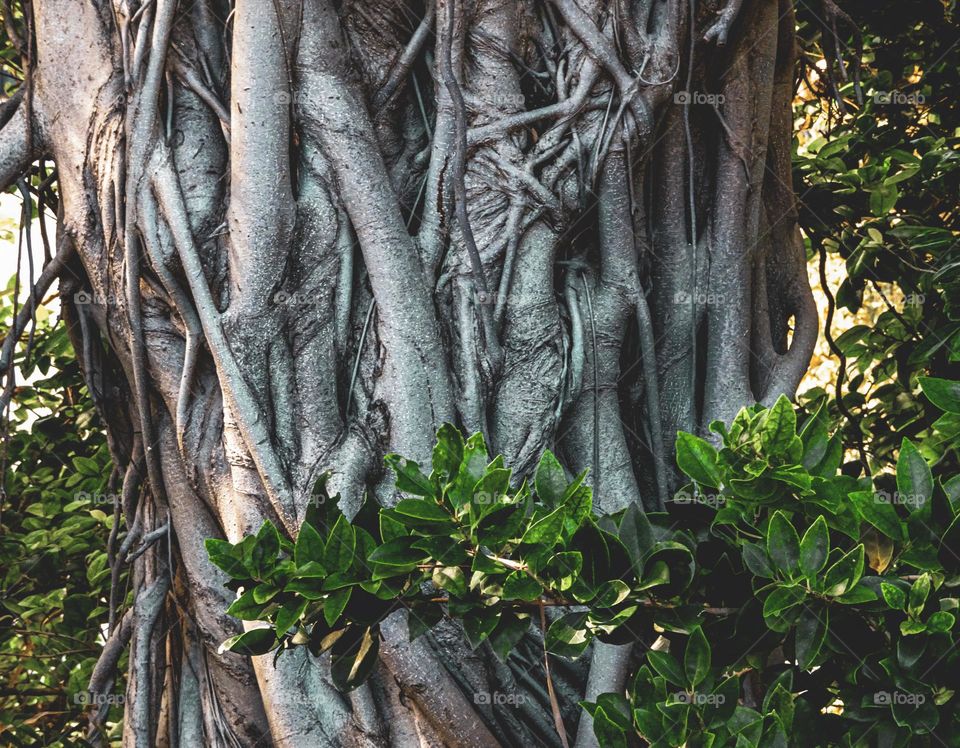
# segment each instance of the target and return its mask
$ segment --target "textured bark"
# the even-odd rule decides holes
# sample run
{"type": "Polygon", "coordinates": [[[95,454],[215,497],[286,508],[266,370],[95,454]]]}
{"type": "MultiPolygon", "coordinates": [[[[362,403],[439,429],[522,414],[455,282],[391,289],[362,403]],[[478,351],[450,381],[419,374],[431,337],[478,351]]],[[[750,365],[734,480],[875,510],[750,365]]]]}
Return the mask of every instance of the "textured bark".
{"type": "MultiPolygon", "coordinates": [[[[64,312],[124,481],[125,542],[111,557],[130,566],[135,605],[111,615],[112,634],[93,688],[108,690],[121,647],[130,645],[125,745],[561,745],[545,692],[542,649],[533,632],[504,666],[483,649],[472,653],[452,623],[409,645],[402,612],[383,625],[382,663],[369,684],[346,696],[331,688],[326,663],[302,652],[246,659],[217,649],[240,625],[224,614],[230,594],[202,549],[205,536],[238,540],[268,519],[295,533],[319,473],[330,468],[346,507],[355,509],[364,490],[394,500],[381,458],[389,450],[426,462],[435,430],[444,420],[482,431],[520,476],[529,472],[547,447],[561,455],[571,471],[591,468],[597,508],[610,512],[633,503],[659,510],[677,483],[670,456],[677,429],[705,432],[708,422],[795,389],[810,357],[818,326],[805,272],[790,176],[790,115],[794,62],[793,16],[789,0],[439,0],[436,5],[389,0],[83,0],[32,0],[25,26],[27,83],[0,110],[0,185],[10,186],[40,157],[56,163],[60,250],[41,282],[63,271],[64,312]],[[480,693],[514,694],[516,706],[483,703],[480,693]]],[[[600,645],[580,662],[551,665],[569,741],[587,747],[594,738],[577,700],[622,687],[632,648],[600,645]]]]}

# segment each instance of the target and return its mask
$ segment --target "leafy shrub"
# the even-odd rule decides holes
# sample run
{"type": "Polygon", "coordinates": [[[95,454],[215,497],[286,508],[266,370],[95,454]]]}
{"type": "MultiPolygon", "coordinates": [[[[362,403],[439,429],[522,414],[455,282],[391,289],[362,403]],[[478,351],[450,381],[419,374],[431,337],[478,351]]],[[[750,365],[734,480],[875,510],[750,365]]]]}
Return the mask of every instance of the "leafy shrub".
{"type": "MultiPolygon", "coordinates": [[[[593,640],[616,643],[639,642],[642,653],[627,690],[585,704],[602,745],[625,745],[637,735],[650,744],[676,746],[866,745],[955,744],[958,655],[954,638],[958,601],[953,590],[960,581],[960,479],[936,480],[917,446],[905,439],[896,466],[893,492],[840,471],[844,451],[822,408],[801,420],[786,397],[770,408],[745,408],[730,425],[712,424],[719,446],[692,434],[679,434],[677,463],[691,481],[676,494],[670,513],[645,514],[635,506],[610,516],[594,515],[585,473],[569,479],[554,455],[545,452],[532,481],[514,488],[501,456],[490,460],[481,434],[465,439],[449,424],[439,430],[430,473],[398,455],[387,456],[403,498],[387,509],[365,504],[351,524],[330,498],[313,507],[295,542],[282,538],[270,523],[238,544],[208,540],[210,556],[241,593],[228,612],[240,618],[267,622],[225,643],[231,650],[252,655],[303,645],[316,655],[330,649],[332,678],[345,691],[361,683],[376,661],[379,622],[401,606],[409,610],[410,637],[420,636],[444,617],[458,619],[473,647],[487,640],[502,659],[531,627],[545,626],[544,648],[554,656],[579,657],[593,640]],[[546,627],[545,607],[562,608],[546,627]]],[[[960,415],[960,383],[927,379],[924,390],[933,403],[960,415]]]]}
{"type": "MultiPolygon", "coordinates": [[[[13,359],[21,375],[2,446],[3,466],[0,547],[0,664],[4,677],[0,689],[0,745],[81,745],[87,727],[85,690],[104,640],[111,572],[106,550],[114,517],[113,494],[108,486],[111,462],[102,426],[87,393],[64,326],[41,305],[29,358],[25,346],[19,346],[13,359]]],[[[0,320],[13,318],[13,280],[0,295],[0,320]]],[[[108,720],[107,735],[115,737],[122,709],[114,707],[108,720]]],[[[123,692],[122,682],[113,690],[123,692]]]]}

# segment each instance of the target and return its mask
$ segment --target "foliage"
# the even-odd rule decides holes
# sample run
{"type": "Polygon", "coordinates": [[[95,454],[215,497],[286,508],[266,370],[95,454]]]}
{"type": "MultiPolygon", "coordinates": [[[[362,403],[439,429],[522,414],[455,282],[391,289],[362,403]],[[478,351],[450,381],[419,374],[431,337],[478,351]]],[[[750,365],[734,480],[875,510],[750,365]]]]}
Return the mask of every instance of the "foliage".
{"type": "MultiPolygon", "coordinates": [[[[953,649],[960,567],[960,480],[938,481],[912,443],[905,440],[896,467],[897,494],[888,497],[865,480],[842,474],[840,442],[821,412],[799,423],[793,406],[783,397],[771,408],[745,408],[729,426],[713,424],[722,447],[688,433],[678,438],[677,464],[692,481],[673,499],[679,513],[645,514],[635,507],[602,518],[594,515],[584,473],[569,480],[552,454],[545,452],[532,483],[513,488],[501,457],[490,459],[479,433],[466,440],[449,424],[440,430],[429,476],[415,462],[389,455],[401,499],[389,509],[365,506],[351,524],[331,501],[314,508],[294,543],[282,539],[271,524],[236,544],[210,539],[208,552],[240,594],[228,612],[245,620],[267,622],[225,643],[233,651],[254,655],[305,644],[314,655],[329,650],[335,685],[347,691],[362,682],[376,661],[379,622],[401,606],[407,609],[411,639],[423,634],[444,617],[459,619],[472,646],[487,640],[503,660],[529,627],[546,622],[545,607],[560,607],[544,634],[544,649],[552,655],[578,658],[594,639],[614,643],[641,642],[646,653],[627,694],[607,694],[587,705],[602,745],[624,745],[633,734],[655,745],[866,745],[869,740],[897,746],[934,734],[946,742],[958,727],[954,695],[960,654],[953,649]]],[[[960,401],[945,383],[926,383],[941,401],[960,412],[960,401]]]]}
{"type": "MultiPolygon", "coordinates": [[[[29,361],[24,346],[18,349],[14,362],[26,382],[17,389],[2,450],[4,460],[0,547],[0,666],[4,677],[0,687],[0,743],[7,745],[78,745],[86,729],[84,697],[92,668],[102,645],[110,578],[106,550],[113,514],[108,485],[110,461],[102,429],[86,391],[64,325],[52,318],[49,308],[40,306],[29,361]]],[[[13,282],[0,297],[0,319],[13,318],[13,282]]],[[[119,708],[112,713],[115,722],[119,717],[119,708]]]]}
{"type": "Polygon", "coordinates": [[[642,608],[677,596],[691,579],[693,539],[653,524],[637,508],[618,518],[597,518],[591,514],[591,492],[582,473],[569,482],[557,459],[547,451],[540,462],[532,484],[511,488],[511,473],[500,456],[490,460],[481,434],[464,439],[456,429],[446,424],[439,432],[429,476],[416,463],[396,455],[387,456],[404,496],[395,506],[378,510],[368,503],[350,524],[332,500],[313,508],[294,545],[283,540],[269,522],[256,534],[234,545],[218,540],[207,541],[211,559],[231,576],[231,585],[243,591],[227,612],[245,620],[268,620],[271,629],[254,629],[226,643],[232,650],[259,655],[280,646],[307,645],[315,655],[332,649],[333,677],[339,688],[350,689],[363,679],[375,659],[379,622],[401,606],[409,610],[410,638],[421,635],[445,615],[462,619],[467,638],[474,647],[487,640],[502,660],[548,605],[579,608],[554,619],[545,633],[550,652],[579,656],[593,637],[620,638],[619,629],[640,617],[642,608]]]}
{"type": "MultiPolygon", "coordinates": [[[[811,87],[795,106],[800,133],[794,165],[801,223],[815,263],[820,253],[842,259],[847,275],[836,291],[836,304],[855,313],[870,296],[884,309],[872,326],[856,325],[841,332],[832,348],[841,359],[836,408],[843,417],[843,442],[852,449],[862,446],[871,467],[851,465],[851,470],[871,470],[893,461],[904,435],[920,442],[940,413],[919,395],[918,376],[930,375],[952,379],[960,378],[960,219],[956,197],[960,189],[960,111],[954,48],[960,29],[954,2],[915,3],[908,19],[893,4],[857,2],[845,7],[865,33],[860,100],[852,77],[840,90],[845,112],[826,114],[828,92],[817,89],[822,79],[823,42],[807,6],[800,4],[800,33],[811,87]]],[[[943,444],[925,441],[927,457],[939,460],[945,452],[943,444]]],[[[960,435],[957,425],[940,422],[939,431],[949,441],[960,435]]]]}

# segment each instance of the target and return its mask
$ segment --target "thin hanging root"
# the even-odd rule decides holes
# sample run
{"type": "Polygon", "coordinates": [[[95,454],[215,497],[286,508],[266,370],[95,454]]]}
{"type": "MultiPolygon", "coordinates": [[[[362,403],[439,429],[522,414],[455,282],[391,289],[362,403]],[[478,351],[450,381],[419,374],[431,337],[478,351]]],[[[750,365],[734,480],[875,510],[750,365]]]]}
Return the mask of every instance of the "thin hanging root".
{"type": "Polygon", "coordinates": [[[63,241],[57,253],[49,263],[45,265],[32,289],[30,294],[24,305],[20,308],[12,326],[4,339],[0,353],[0,372],[7,372],[11,365],[16,344],[30,322],[40,301],[63,270],[68,260],[73,256],[75,249],[73,242],[69,241],[63,241]]]}
{"type": "Polygon", "coordinates": [[[492,367],[496,372],[502,364],[503,356],[494,322],[489,288],[468,215],[465,182],[467,143],[466,105],[459,85],[453,72],[452,51],[456,17],[454,0],[447,0],[447,31],[441,63],[441,72],[445,86],[454,105],[455,149],[449,178],[453,182],[456,216],[471,265],[474,285],[479,290],[480,314],[483,324],[486,352],[490,358],[492,367]]]}
{"type": "Polygon", "coordinates": [[[494,318],[498,330],[502,329],[507,299],[509,294],[521,232],[519,226],[523,216],[524,207],[522,202],[511,196],[511,205],[505,232],[508,237],[497,295],[494,318]]]}
{"type": "Polygon", "coordinates": [[[350,407],[352,402],[354,387],[358,376],[362,353],[365,343],[366,337],[370,328],[372,317],[376,304],[375,299],[371,298],[359,340],[354,365],[352,369],[351,378],[347,393],[347,399],[344,416],[345,418],[349,417],[350,407]]]}
{"type": "Polygon", "coordinates": [[[129,642],[133,629],[133,607],[125,612],[118,625],[108,637],[95,664],[88,684],[87,691],[92,694],[103,694],[107,689],[107,684],[112,678],[122,654],[129,642]]]}
{"type": "Polygon", "coordinates": [[[568,386],[567,401],[572,404],[580,395],[583,384],[584,362],[584,333],[582,317],[573,279],[573,273],[567,273],[565,281],[565,299],[570,318],[570,329],[571,341],[569,358],[570,358],[569,382],[568,386]]]}
{"type": "Polygon", "coordinates": [[[116,537],[119,530],[119,524],[118,520],[121,510],[133,506],[133,501],[141,482],[142,462],[143,457],[140,440],[134,444],[134,449],[126,468],[121,491],[121,500],[116,502],[115,521],[108,546],[108,560],[111,571],[111,584],[108,605],[108,631],[113,632],[116,620],[117,601],[115,591],[119,583],[120,561],[134,541],[130,539],[139,536],[139,530],[134,517],[134,523],[123,542],[119,551],[116,547],[116,537]]]}
{"type": "Polygon", "coordinates": [[[596,325],[596,317],[594,312],[591,292],[585,276],[581,271],[581,282],[585,295],[590,321],[593,368],[593,476],[595,491],[599,492],[601,479],[600,462],[599,431],[599,398],[598,375],[598,351],[596,325]]]}
{"type": "Polygon", "coordinates": [[[646,298],[641,285],[637,280],[635,292],[635,306],[638,324],[647,407],[657,489],[658,511],[665,511],[668,498],[668,478],[660,410],[660,402],[656,360],[654,331],[646,298]]]}
{"type": "Polygon", "coordinates": [[[832,0],[823,0],[822,5],[824,20],[821,24],[821,30],[823,37],[823,50],[826,64],[825,69],[830,90],[841,114],[847,113],[847,108],[842,96],[834,68],[835,62],[838,67],[841,79],[844,83],[849,79],[841,51],[841,42],[838,32],[838,19],[849,26],[854,39],[856,62],[853,66],[853,77],[856,100],[862,103],[862,93],[860,79],[860,62],[864,53],[864,44],[862,31],[849,15],[832,0]]]}
{"type": "Polygon", "coordinates": [[[225,140],[229,143],[231,130],[229,113],[224,105],[217,96],[200,78],[189,64],[177,56],[171,58],[173,70],[183,83],[199,97],[217,116],[221,124],[225,140]]]}
{"type": "Polygon", "coordinates": [[[147,373],[146,344],[142,321],[140,286],[140,246],[137,233],[137,198],[152,134],[157,124],[160,92],[163,81],[167,49],[177,4],[174,0],[157,0],[157,15],[150,34],[151,44],[142,90],[135,96],[131,106],[132,113],[124,162],[126,172],[125,195],[125,213],[123,221],[126,311],[129,323],[129,344],[132,356],[133,385],[151,490],[158,496],[163,490],[163,481],[158,457],[153,447],[153,428],[150,395],[150,380],[147,373]]]}
{"type": "Polygon", "coordinates": [[[158,201],[161,215],[171,233],[190,286],[204,334],[215,362],[225,400],[234,413],[242,435],[262,481],[269,500],[285,529],[294,536],[298,528],[294,499],[282,465],[266,426],[267,422],[228,345],[222,326],[221,317],[211,294],[189,225],[189,221],[181,188],[167,156],[159,156],[152,182],[158,201]]]}
{"type": "Polygon", "coordinates": [[[540,618],[540,622],[544,639],[544,667],[546,684],[555,725],[558,734],[564,748],[569,748],[569,743],[567,737],[559,702],[557,698],[553,684],[549,660],[549,654],[546,647],[546,640],[547,626],[545,608],[542,602],[539,607],[540,618]]]}
{"type": "MultiPolygon", "coordinates": [[[[186,328],[186,337],[183,368],[176,406],[176,430],[178,446],[184,454],[184,439],[189,412],[190,396],[199,353],[203,340],[202,327],[193,304],[176,279],[167,267],[162,256],[154,234],[150,231],[144,231],[144,241],[152,266],[162,282],[186,328]]],[[[151,227],[157,226],[157,209],[156,200],[147,188],[141,192],[140,209],[144,217],[146,226],[151,227]]]]}
{"type": "Polygon", "coordinates": [[[136,697],[131,707],[127,711],[127,718],[131,720],[131,727],[135,740],[136,748],[152,745],[150,710],[151,703],[150,686],[152,673],[150,652],[152,636],[170,585],[169,579],[165,573],[137,595],[134,610],[135,651],[131,653],[131,673],[136,686],[136,697]]]}
{"type": "Polygon", "coordinates": [[[392,66],[383,83],[374,96],[372,110],[381,113],[392,98],[400,89],[403,81],[408,75],[432,29],[436,8],[435,0],[428,0],[426,11],[417,28],[403,51],[392,66]]]}

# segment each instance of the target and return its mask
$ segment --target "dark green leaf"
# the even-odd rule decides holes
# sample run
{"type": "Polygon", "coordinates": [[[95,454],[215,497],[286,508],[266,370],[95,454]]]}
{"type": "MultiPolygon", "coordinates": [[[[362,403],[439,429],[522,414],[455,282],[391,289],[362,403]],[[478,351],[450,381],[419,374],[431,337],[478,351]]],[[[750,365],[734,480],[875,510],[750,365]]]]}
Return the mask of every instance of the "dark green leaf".
{"type": "Polygon", "coordinates": [[[278,642],[273,628],[256,628],[227,640],[221,648],[241,655],[250,656],[265,654],[277,646],[278,642]]]}
{"type": "Polygon", "coordinates": [[[677,434],[676,446],[678,467],[688,476],[702,485],[714,488],[719,488],[722,479],[718,463],[718,454],[715,448],[708,442],[694,435],[682,431],[677,434]]]}
{"type": "Polygon", "coordinates": [[[299,568],[311,562],[323,565],[324,557],[324,543],[322,538],[313,526],[308,523],[303,523],[300,528],[295,545],[294,558],[296,564],[299,568]]]}
{"type": "Polygon", "coordinates": [[[535,480],[535,487],[536,493],[540,500],[550,506],[557,506],[560,502],[567,487],[567,479],[563,468],[551,451],[545,450],[536,469],[535,480]]]}
{"type": "Polygon", "coordinates": [[[419,496],[435,496],[435,487],[428,477],[421,472],[418,463],[407,459],[397,454],[391,453],[384,458],[386,462],[396,474],[396,486],[402,492],[419,496]]]}
{"type": "Polygon", "coordinates": [[[931,377],[920,377],[919,382],[924,395],[937,407],[945,411],[953,413],[960,413],[960,382],[946,379],[931,377]]]}
{"type": "Polygon", "coordinates": [[[702,627],[698,627],[689,637],[684,655],[684,669],[689,687],[693,689],[705,679],[709,671],[711,662],[711,649],[703,631],[702,627]]]}
{"type": "Polygon", "coordinates": [[[829,532],[825,518],[821,514],[811,525],[804,534],[800,544],[800,568],[806,578],[811,579],[822,570],[827,560],[830,548],[829,532]]]}
{"type": "Polygon", "coordinates": [[[783,512],[777,511],[772,516],[768,527],[766,540],[768,553],[778,570],[785,576],[789,578],[795,575],[798,569],[800,553],[800,543],[798,535],[792,524],[783,512]]]}

